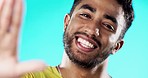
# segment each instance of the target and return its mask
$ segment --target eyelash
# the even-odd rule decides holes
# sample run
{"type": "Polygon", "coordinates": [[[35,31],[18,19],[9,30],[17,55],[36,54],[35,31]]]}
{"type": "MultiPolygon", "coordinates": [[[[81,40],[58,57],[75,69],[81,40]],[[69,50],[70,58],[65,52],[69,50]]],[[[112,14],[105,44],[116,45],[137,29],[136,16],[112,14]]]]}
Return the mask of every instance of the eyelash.
{"type": "MultiPolygon", "coordinates": [[[[114,31],[115,29],[113,26],[107,23],[102,23],[103,26],[106,26],[104,27],[111,31],[114,31]]],[[[91,15],[84,13],[82,13],[80,14],[81,18],[86,19],[92,19],[91,15]]]]}
{"type": "Polygon", "coordinates": [[[84,13],[82,13],[79,15],[84,17],[83,18],[87,19],[91,19],[91,15],[84,13]]]}
{"type": "Polygon", "coordinates": [[[113,26],[106,23],[103,23],[103,26],[106,26],[104,27],[111,31],[114,31],[115,29],[113,26]]]}

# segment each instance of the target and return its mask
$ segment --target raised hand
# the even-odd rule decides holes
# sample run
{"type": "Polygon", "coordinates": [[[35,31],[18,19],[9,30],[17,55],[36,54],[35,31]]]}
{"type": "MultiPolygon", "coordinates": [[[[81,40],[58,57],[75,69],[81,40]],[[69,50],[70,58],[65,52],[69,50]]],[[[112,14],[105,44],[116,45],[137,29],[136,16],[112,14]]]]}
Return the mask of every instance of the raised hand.
{"type": "Polygon", "coordinates": [[[31,72],[40,70],[44,68],[45,66],[45,64],[44,63],[35,61],[23,62],[22,63],[18,62],[17,56],[17,52],[18,36],[19,32],[21,23],[23,7],[23,1],[21,0],[0,0],[0,78],[16,78],[28,72],[31,72]]]}

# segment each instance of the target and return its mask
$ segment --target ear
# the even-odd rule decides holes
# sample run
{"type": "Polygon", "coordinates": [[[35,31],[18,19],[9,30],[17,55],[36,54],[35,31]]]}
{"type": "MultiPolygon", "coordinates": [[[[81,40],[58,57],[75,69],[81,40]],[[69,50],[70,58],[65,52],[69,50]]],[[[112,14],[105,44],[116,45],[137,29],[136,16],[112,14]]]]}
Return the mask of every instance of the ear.
{"type": "Polygon", "coordinates": [[[120,41],[116,43],[115,47],[112,52],[111,54],[115,54],[119,49],[121,49],[124,43],[124,40],[122,39],[120,40],[118,40],[120,41]]]}
{"type": "Polygon", "coordinates": [[[65,30],[69,23],[70,19],[70,15],[68,14],[66,14],[64,20],[64,30],[65,30]]]}

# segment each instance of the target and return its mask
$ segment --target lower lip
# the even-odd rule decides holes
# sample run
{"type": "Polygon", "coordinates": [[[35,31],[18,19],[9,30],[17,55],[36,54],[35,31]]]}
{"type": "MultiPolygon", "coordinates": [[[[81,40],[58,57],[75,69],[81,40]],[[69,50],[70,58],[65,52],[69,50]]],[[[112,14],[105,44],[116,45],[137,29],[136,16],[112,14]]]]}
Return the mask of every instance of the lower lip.
{"type": "Polygon", "coordinates": [[[77,46],[80,50],[81,51],[87,53],[93,52],[94,49],[88,48],[83,47],[80,43],[81,42],[77,42],[77,39],[75,42],[77,46]]]}

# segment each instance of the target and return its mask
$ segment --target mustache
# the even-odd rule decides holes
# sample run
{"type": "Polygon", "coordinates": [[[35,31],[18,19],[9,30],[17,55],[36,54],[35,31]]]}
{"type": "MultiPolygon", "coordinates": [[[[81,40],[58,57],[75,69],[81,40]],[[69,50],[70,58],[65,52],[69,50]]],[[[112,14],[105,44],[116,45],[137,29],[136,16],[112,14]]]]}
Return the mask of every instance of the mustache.
{"type": "Polygon", "coordinates": [[[90,35],[84,32],[76,32],[75,31],[74,36],[78,34],[81,34],[86,36],[94,40],[97,44],[97,46],[98,44],[100,48],[102,45],[101,41],[99,40],[101,39],[96,39],[98,38],[94,35],[90,35]]]}

